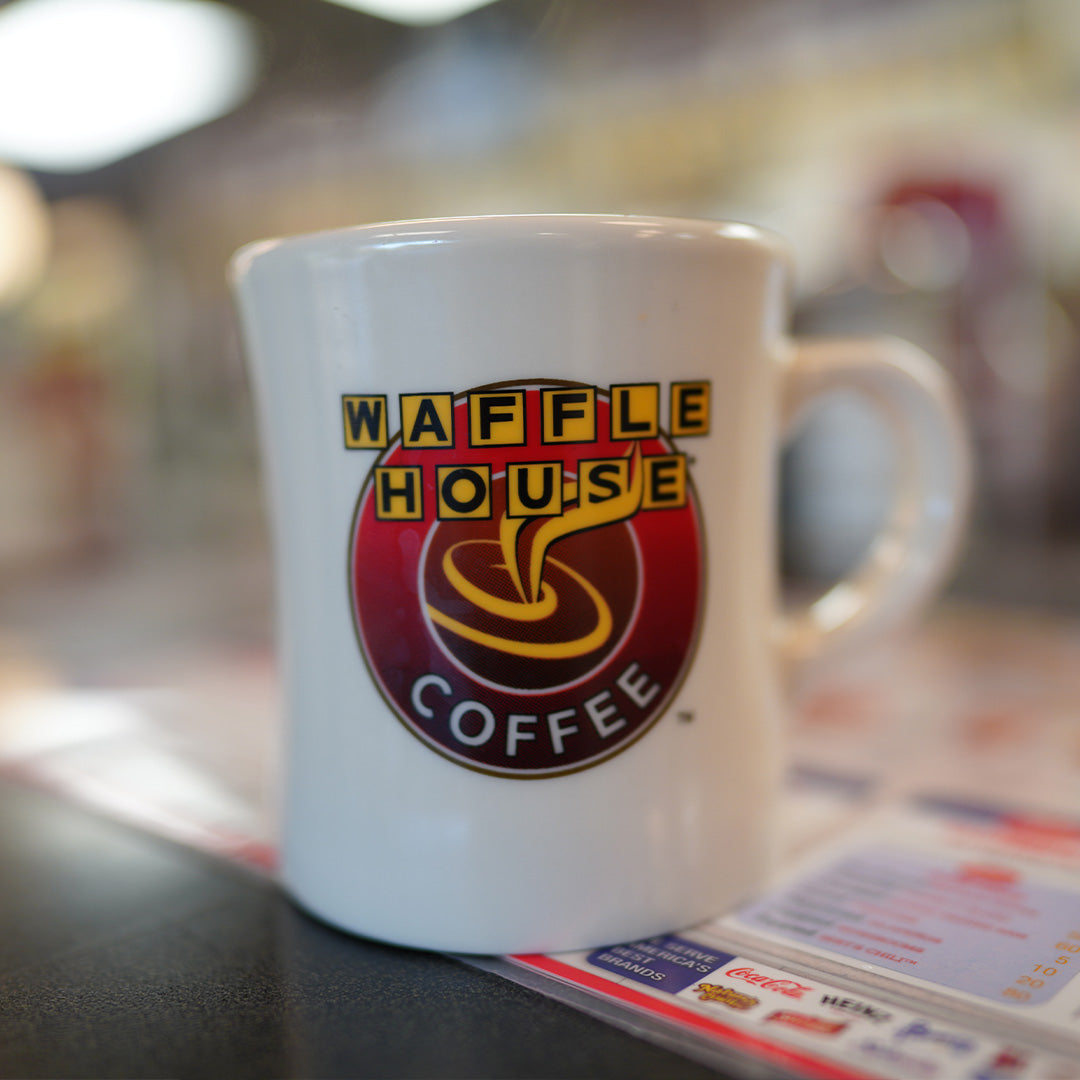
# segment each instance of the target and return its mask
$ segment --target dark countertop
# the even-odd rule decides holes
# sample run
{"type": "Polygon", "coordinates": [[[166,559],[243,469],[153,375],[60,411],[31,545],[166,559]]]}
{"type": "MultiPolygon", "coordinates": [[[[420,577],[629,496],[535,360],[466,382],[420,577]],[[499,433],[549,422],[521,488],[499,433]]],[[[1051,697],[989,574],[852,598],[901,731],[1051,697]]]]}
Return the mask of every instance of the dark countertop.
{"type": "Polygon", "coordinates": [[[393,948],[345,936],[297,912],[272,884],[243,869],[102,818],[43,793],[0,781],[0,1077],[321,1077],[601,1077],[703,1080],[717,1073],[502,978],[439,955],[393,948]]]}

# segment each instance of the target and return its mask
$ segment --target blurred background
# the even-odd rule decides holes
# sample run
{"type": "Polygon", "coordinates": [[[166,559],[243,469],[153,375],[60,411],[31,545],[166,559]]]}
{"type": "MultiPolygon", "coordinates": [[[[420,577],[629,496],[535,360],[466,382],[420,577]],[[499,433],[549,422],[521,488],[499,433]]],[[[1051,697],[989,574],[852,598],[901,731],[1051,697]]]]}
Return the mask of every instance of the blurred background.
{"type": "MultiPolygon", "coordinates": [[[[224,268],[232,251],[252,239],[387,219],[513,211],[592,211],[730,218],[766,225],[788,237],[797,255],[797,333],[894,333],[922,344],[954,374],[969,412],[981,472],[973,534],[952,592],[986,602],[1080,612],[1080,3],[1070,0],[506,0],[481,4],[337,0],[13,0],[0,4],[0,684],[62,681],[83,686],[148,684],[165,659],[221,641],[269,664],[271,586],[252,410],[224,268]]],[[[790,581],[825,581],[856,560],[880,516],[892,473],[891,447],[861,403],[839,397],[819,408],[783,461],[783,564],[790,581]]]]}

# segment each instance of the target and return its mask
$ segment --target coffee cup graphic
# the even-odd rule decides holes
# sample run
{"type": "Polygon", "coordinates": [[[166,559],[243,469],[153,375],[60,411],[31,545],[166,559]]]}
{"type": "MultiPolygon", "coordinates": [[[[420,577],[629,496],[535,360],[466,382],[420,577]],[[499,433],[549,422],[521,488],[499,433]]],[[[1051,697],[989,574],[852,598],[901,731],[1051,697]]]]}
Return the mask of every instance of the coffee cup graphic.
{"type": "MultiPolygon", "coordinates": [[[[638,600],[639,558],[632,530],[622,525],[640,509],[643,482],[640,448],[636,442],[627,456],[626,488],[595,504],[580,502],[576,475],[564,478],[559,462],[545,463],[531,474],[543,478],[537,501],[557,482],[562,486],[560,505],[572,507],[561,514],[513,518],[503,514],[496,523],[451,522],[434,529],[425,562],[424,589],[426,612],[447,652],[475,676],[508,689],[533,690],[571,684],[596,665],[616,645],[632,621],[638,600]]],[[[507,505],[506,489],[515,483],[527,495],[530,473],[511,469],[493,482],[495,504],[507,505]]]]}

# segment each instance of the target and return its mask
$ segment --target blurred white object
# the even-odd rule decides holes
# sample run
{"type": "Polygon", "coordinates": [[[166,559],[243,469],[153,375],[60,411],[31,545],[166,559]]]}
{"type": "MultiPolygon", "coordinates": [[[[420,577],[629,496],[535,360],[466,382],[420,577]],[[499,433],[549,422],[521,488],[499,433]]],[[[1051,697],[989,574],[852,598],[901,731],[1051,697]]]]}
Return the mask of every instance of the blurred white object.
{"type": "Polygon", "coordinates": [[[330,0],[339,5],[392,21],[410,25],[430,25],[449,21],[492,2],[492,0],[330,0]]]}
{"type": "Polygon", "coordinates": [[[224,114],[239,103],[252,87],[256,69],[254,37],[248,19],[230,7],[207,0],[18,0],[0,11],[0,99],[11,106],[0,111],[0,156],[26,166],[47,171],[71,172],[95,169],[224,114]]]}
{"type": "Polygon", "coordinates": [[[0,703],[0,758],[27,758],[56,752],[79,744],[118,737],[130,738],[143,727],[146,719],[138,706],[120,695],[94,691],[54,690],[14,696],[0,703]]]}

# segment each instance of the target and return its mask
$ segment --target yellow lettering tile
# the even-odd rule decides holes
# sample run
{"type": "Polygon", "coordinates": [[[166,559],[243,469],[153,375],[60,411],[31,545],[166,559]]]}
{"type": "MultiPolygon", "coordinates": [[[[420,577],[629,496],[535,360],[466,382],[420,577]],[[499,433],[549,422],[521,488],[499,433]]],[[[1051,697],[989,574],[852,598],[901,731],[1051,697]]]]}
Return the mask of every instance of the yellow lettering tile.
{"type": "Polygon", "coordinates": [[[645,456],[642,460],[644,471],[644,488],[641,508],[647,510],[679,508],[685,505],[687,500],[687,479],[686,456],[681,454],[645,456]]]}
{"type": "Polygon", "coordinates": [[[453,395],[449,393],[433,394],[401,394],[400,402],[402,446],[408,449],[435,448],[449,448],[454,446],[453,405],[453,395]]]}
{"type": "Polygon", "coordinates": [[[554,516],[562,514],[562,498],[563,482],[561,462],[542,462],[538,463],[510,463],[507,472],[507,516],[513,518],[540,516],[554,516]]]}
{"type": "Polygon", "coordinates": [[[485,465],[458,465],[438,466],[436,470],[438,501],[438,516],[439,520],[468,519],[487,519],[492,517],[491,483],[491,466],[485,465]]]}
{"type": "Polygon", "coordinates": [[[645,439],[656,437],[659,430],[659,384],[653,383],[611,385],[611,439],[616,440],[645,439]]]}
{"type": "Polygon", "coordinates": [[[376,518],[380,520],[422,520],[424,515],[423,498],[422,469],[418,466],[376,466],[374,470],[374,490],[376,518]]]}
{"type": "Polygon", "coordinates": [[[591,387],[567,387],[542,390],[542,442],[546,444],[567,443],[587,443],[596,441],[596,416],[595,389],[591,387]]]}
{"type": "Polygon", "coordinates": [[[475,447],[524,445],[526,441],[525,391],[509,391],[483,391],[471,393],[469,397],[470,446],[475,447]]]}
{"type": "Polygon", "coordinates": [[[627,493],[630,487],[631,471],[631,459],[624,456],[619,458],[583,460],[578,463],[578,491],[579,505],[583,507],[595,506],[627,493]]]}
{"type": "Polygon", "coordinates": [[[388,445],[387,399],[385,395],[343,395],[342,399],[345,445],[347,449],[382,449],[388,445]]]}
{"type": "Polygon", "coordinates": [[[670,433],[674,436],[689,436],[706,435],[710,432],[711,412],[711,385],[707,380],[698,382],[676,382],[671,384],[671,402],[670,433]]]}

